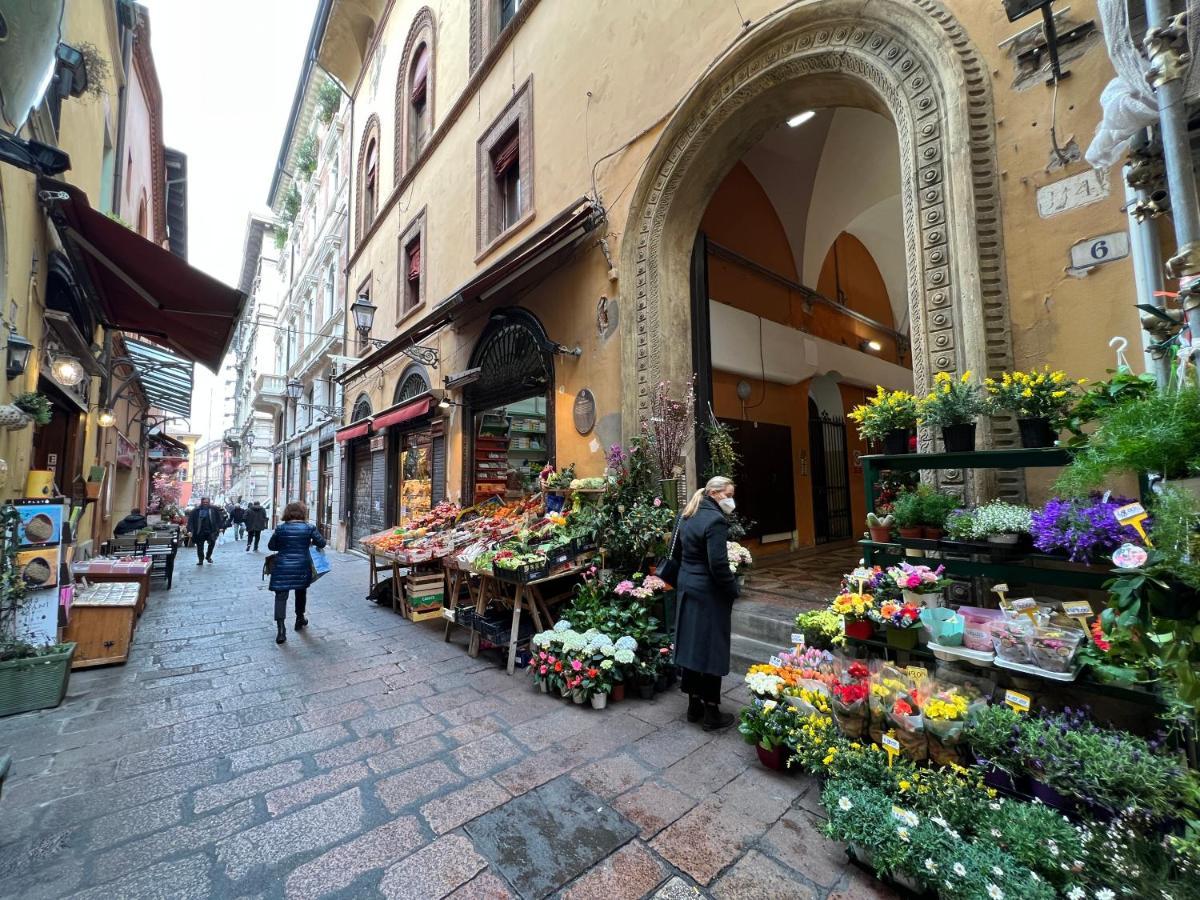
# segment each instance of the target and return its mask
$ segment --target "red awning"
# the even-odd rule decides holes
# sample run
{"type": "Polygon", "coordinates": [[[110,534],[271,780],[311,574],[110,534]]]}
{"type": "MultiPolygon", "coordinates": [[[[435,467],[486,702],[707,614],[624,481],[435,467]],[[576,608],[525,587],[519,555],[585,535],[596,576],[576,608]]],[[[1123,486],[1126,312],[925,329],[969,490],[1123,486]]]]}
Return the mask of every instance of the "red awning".
{"type": "Polygon", "coordinates": [[[432,400],[429,396],[422,399],[412,400],[389,411],[374,416],[370,428],[377,433],[383,431],[388,427],[413,420],[427,414],[432,406],[432,400]]]}
{"type": "Polygon", "coordinates": [[[344,442],[367,435],[369,430],[370,425],[370,421],[364,421],[360,423],[350,425],[335,432],[335,440],[339,442],[344,442]]]}
{"type": "Polygon", "coordinates": [[[91,208],[84,192],[73,185],[42,177],[38,183],[40,195],[79,276],[101,316],[104,326],[148,336],[185,357],[218,372],[247,295],[228,287],[116,221],[91,208]]]}

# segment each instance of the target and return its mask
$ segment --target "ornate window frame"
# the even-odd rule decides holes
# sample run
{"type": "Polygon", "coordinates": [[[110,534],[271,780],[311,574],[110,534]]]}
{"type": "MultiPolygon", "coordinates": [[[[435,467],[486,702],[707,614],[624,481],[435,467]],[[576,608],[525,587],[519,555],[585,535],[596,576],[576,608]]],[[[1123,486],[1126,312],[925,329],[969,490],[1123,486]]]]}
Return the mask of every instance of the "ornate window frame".
{"type": "Polygon", "coordinates": [[[396,322],[397,326],[423,308],[426,301],[429,246],[427,239],[427,207],[423,207],[413,218],[399,237],[397,247],[398,272],[396,298],[396,322]],[[421,260],[421,274],[418,283],[418,294],[416,304],[406,308],[405,303],[408,292],[407,265],[407,249],[415,239],[419,241],[421,260]]]}
{"type": "Polygon", "coordinates": [[[535,215],[533,125],[533,78],[531,74],[513,96],[499,115],[477,141],[477,261],[489,253],[530,221],[535,215]],[[498,195],[492,161],[493,151],[510,133],[514,125],[518,130],[519,144],[518,164],[521,182],[522,210],[516,221],[502,230],[497,227],[498,209],[498,195]]]}
{"type": "Polygon", "coordinates": [[[398,184],[402,175],[413,167],[429,151],[436,126],[436,20],[430,8],[426,6],[418,10],[411,24],[398,69],[395,102],[395,179],[398,184]],[[429,55],[426,95],[426,102],[429,114],[429,135],[420,153],[413,153],[411,88],[412,72],[418,51],[422,46],[427,47],[429,55]]]}
{"type": "Polygon", "coordinates": [[[356,194],[355,205],[357,224],[357,241],[360,245],[378,217],[382,196],[381,172],[382,170],[379,118],[373,113],[368,119],[363,130],[357,160],[356,194]],[[373,140],[376,148],[376,171],[375,204],[369,219],[364,204],[364,185],[366,178],[367,153],[373,140]]]}

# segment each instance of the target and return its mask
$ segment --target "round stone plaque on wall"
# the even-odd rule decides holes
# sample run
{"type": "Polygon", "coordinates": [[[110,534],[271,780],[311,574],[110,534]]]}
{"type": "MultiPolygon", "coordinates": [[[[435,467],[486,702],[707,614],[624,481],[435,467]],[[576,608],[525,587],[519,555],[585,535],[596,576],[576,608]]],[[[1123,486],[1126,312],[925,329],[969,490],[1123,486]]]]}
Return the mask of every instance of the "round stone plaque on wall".
{"type": "Polygon", "coordinates": [[[596,405],[594,396],[589,389],[584,388],[577,393],[573,406],[573,414],[574,424],[579,434],[584,435],[592,431],[596,422],[596,405]]]}

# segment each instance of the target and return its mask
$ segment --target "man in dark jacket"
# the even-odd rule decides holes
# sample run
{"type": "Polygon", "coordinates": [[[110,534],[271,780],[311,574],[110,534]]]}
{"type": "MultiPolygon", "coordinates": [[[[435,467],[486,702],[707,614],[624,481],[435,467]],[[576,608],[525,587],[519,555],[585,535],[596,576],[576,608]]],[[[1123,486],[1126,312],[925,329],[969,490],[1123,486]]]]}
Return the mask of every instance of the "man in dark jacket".
{"type": "Polygon", "coordinates": [[[244,522],[247,538],[246,552],[250,552],[252,543],[255,551],[259,551],[259,542],[262,531],[267,528],[267,517],[265,508],[257,501],[251,501],[245,513],[244,522]]]}
{"type": "Polygon", "coordinates": [[[224,515],[222,509],[211,505],[209,498],[203,497],[199,506],[192,510],[188,520],[188,525],[198,557],[198,565],[202,565],[205,560],[212,564],[212,553],[219,535],[225,526],[224,515]]]}
{"type": "Polygon", "coordinates": [[[244,524],[246,512],[240,501],[236,502],[230,515],[230,520],[234,528],[235,534],[235,539],[240,541],[242,536],[242,531],[244,524]]]}
{"type": "Polygon", "coordinates": [[[123,535],[133,533],[148,528],[148,523],[146,518],[139,509],[133,507],[128,515],[121,520],[114,528],[114,535],[123,535]]]}

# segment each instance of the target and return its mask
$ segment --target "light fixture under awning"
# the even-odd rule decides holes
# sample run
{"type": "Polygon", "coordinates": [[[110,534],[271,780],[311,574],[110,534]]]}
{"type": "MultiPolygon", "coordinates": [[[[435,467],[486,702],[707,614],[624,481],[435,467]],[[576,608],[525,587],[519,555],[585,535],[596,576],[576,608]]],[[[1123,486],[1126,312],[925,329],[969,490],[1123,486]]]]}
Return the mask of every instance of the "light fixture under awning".
{"type": "Polygon", "coordinates": [[[38,183],[40,197],[85,288],[107,327],[150,336],[186,358],[218,372],[246,298],[241,291],[228,287],[116,221],[91,208],[83,190],[64,182],[43,178],[38,183]]]}
{"type": "Polygon", "coordinates": [[[133,364],[147,399],[154,407],[187,418],[191,416],[191,401],[193,381],[193,363],[155,346],[126,338],[125,343],[126,351],[133,364]]]}
{"type": "Polygon", "coordinates": [[[371,430],[375,432],[381,432],[390,426],[404,423],[428,414],[433,402],[429,395],[423,398],[408,401],[394,409],[375,415],[372,420],[371,430]]]}

